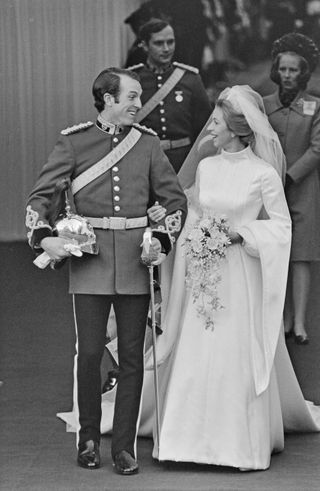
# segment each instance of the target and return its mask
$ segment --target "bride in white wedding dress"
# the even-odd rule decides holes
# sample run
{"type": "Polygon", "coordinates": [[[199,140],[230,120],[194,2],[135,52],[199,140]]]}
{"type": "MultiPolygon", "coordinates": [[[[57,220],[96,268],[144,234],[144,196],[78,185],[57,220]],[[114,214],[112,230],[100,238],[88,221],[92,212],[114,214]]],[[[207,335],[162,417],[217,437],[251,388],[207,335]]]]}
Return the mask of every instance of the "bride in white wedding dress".
{"type": "MultiPolygon", "coordinates": [[[[224,90],[209,121],[197,141],[182,171],[181,178],[191,184],[196,173],[195,185],[190,193],[189,213],[184,229],[179,238],[170,274],[164,274],[164,333],[158,339],[158,353],[161,394],[161,423],[160,442],[155,441],[153,456],[161,461],[168,460],[230,466],[245,470],[268,469],[272,452],[282,451],[284,444],[284,431],[320,431],[320,409],[304,400],[293,370],[284,342],[282,320],[291,238],[291,222],[284,195],[281,177],[285,171],[283,155],[279,141],[264,115],[262,98],[247,85],[224,90]],[[186,255],[186,241],[199,219],[207,215],[227,218],[229,241],[225,258],[221,260],[221,280],[218,284],[217,292],[223,308],[210,311],[213,329],[206,329],[206,316],[199,312],[199,303],[185,279],[188,269],[188,259],[186,255]],[[217,155],[199,160],[199,145],[212,140],[219,151],[217,155]]],[[[147,435],[151,433],[154,416],[154,403],[151,371],[146,370],[141,411],[140,434],[147,435]]],[[[111,431],[114,390],[104,395],[102,406],[102,432],[111,431]]],[[[76,422],[75,412],[59,414],[74,429],[76,422]]],[[[150,209],[150,216],[156,220],[162,213],[161,205],[150,209]]],[[[152,366],[151,354],[146,352],[146,369],[152,366]]]]}
{"type": "MultiPolygon", "coordinates": [[[[291,237],[291,223],[280,176],[284,161],[279,141],[262,111],[263,107],[260,96],[248,87],[232,87],[221,94],[206,130],[220,150],[218,155],[205,158],[199,163],[194,191],[187,221],[177,247],[176,262],[185,262],[186,272],[189,268],[185,240],[198,222],[199,218],[209,214],[227,217],[230,228],[228,234],[231,242],[221,265],[221,282],[217,288],[223,308],[212,312],[214,329],[205,329],[205,319],[199,312],[199,301],[189,289],[185,289],[183,312],[180,321],[180,332],[174,351],[162,409],[160,443],[154,448],[154,456],[161,460],[186,461],[236,467],[242,469],[264,469],[269,468],[271,453],[283,450],[284,419],[289,423],[285,408],[286,398],[282,402],[275,361],[281,353],[279,360],[289,362],[281,331],[291,237]],[[265,219],[258,219],[263,207],[265,219]]],[[[306,429],[319,429],[310,417],[303,400],[306,421],[298,410],[291,421],[293,429],[301,424],[306,429]]],[[[291,404],[298,404],[295,398],[291,404]]]]}

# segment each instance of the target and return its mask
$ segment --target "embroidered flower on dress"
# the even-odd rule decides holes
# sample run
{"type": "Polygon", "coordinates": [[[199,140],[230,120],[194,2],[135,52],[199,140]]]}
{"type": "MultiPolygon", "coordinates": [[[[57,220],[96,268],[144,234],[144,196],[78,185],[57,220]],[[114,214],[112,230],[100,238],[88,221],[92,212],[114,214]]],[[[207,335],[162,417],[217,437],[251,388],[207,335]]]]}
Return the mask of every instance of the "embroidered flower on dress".
{"type": "Polygon", "coordinates": [[[229,228],[226,217],[217,217],[207,212],[204,216],[196,221],[191,229],[188,233],[184,243],[187,261],[186,286],[191,290],[197,313],[205,318],[205,329],[214,329],[213,312],[223,308],[219,298],[217,289],[221,279],[221,263],[226,255],[226,249],[231,242],[227,235],[228,229],[229,228]]]}

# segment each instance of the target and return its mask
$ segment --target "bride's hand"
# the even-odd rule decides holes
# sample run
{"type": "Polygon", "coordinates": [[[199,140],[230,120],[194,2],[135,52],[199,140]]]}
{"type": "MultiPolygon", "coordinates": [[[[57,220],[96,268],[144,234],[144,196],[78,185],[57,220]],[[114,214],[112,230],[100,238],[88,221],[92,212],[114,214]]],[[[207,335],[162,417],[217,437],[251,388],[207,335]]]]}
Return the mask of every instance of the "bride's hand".
{"type": "Polygon", "coordinates": [[[239,233],[229,230],[227,234],[230,240],[231,244],[231,245],[236,244],[242,244],[243,240],[243,238],[239,233]]]}
{"type": "Polygon", "coordinates": [[[155,222],[158,222],[164,218],[165,218],[166,214],[166,209],[160,205],[158,201],[156,201],[153,206],[148,209],[147,212],[149,219],[150,219],[155,222]]]}

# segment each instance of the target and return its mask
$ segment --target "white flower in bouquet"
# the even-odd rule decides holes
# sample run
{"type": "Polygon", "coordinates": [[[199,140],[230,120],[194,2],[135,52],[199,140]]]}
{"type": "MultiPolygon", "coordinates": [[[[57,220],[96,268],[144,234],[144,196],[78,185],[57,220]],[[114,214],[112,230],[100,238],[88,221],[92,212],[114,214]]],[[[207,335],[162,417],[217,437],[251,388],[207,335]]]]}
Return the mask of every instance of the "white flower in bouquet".
{"type": "Polygon", "coordinates": [[[217,217],[209,213],[207,213],[196,222],[188,233],[185,242],[187,262],[186,284],[191,290],[193,298],[193,302],[197,304],[196,308],[199,315],[204,316],[206,329],[210,328],[214,329],[213,312],[223,308],[218,295],[218,286],[221,280],[221,263],[226,255],[226,249],[231,242],[227,234],[229,228],[226,216],[217,217]]]}

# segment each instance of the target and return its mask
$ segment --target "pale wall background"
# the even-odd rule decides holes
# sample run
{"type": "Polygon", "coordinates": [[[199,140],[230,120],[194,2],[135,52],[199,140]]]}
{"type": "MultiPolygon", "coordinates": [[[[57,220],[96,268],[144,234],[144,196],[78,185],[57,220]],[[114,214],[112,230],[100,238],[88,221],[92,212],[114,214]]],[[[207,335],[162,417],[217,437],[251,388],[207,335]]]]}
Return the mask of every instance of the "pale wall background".
{"type": "Polygon", "coordinates": [[[25,240],[24,215],[25,201],[43,164],[56,141],[60,130],[68,126],[94,118],[96,114],[91,93],[92,82],[101,70],[108,66],[123,66],[128,49],[134,38],[129,26],[124,23],[125,18],[142,4],[142,0],[0,0],[0,118],[1,123],[0,140],[0,194],[1,198],[0,215],[0,241],[25,240]]]}

